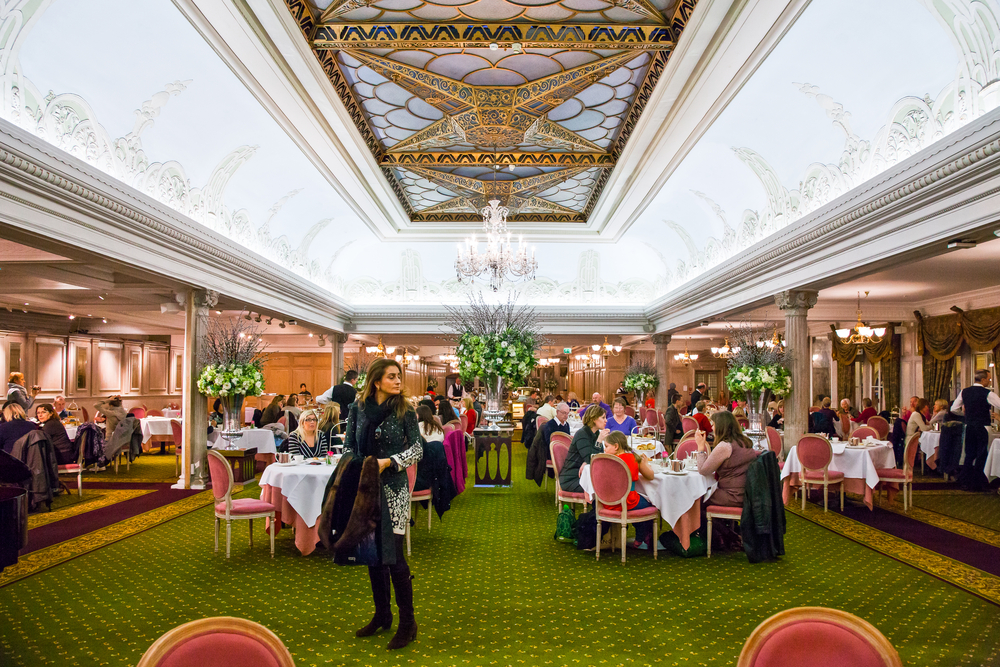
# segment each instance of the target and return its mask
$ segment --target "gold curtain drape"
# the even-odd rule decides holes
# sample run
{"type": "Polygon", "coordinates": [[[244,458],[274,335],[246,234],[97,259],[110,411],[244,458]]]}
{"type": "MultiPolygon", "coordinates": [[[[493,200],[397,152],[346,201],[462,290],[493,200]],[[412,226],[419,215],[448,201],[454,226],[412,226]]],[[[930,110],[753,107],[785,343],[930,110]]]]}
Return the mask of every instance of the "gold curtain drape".
{"type": "Polygon", "coordinates": [[[837,375],[837,379],[838,395],[840,399],[847,398],[851,398],[853,403],[855,384],[855,367],[853,362],[844,364],[838,362],[837,375]]]}
{"type": "Polygon", "coordinates": [[[994,364],[1000,357],[1000,308],[991,308],[966,311],[953,306],[954,314],[924,318],[918,311],[913,312],[917,320],[917,352],[923,356],[924,395],[930,402],[939,398],[950,400],[950,385],[955,363],[954,359],[965,342],[974,352],[993,352],[994,364]]]}
{"type": "Polygon", "coordinates": [[[954,356],[945,360],[940,360],[929,354],[923,354],[923,383],[924,397],[931,403],[939,399],[951,400],[950,392],[955,363],[954,356]]]}
{"type": "Polygon", "coordinates": [[[883,359],[881,365],[883,391],[886,409],[890,410],[895,407],[900,406],[902,339],[901,335],[894,333],[891,337],[891,353],[888,358],[883,359]]]}

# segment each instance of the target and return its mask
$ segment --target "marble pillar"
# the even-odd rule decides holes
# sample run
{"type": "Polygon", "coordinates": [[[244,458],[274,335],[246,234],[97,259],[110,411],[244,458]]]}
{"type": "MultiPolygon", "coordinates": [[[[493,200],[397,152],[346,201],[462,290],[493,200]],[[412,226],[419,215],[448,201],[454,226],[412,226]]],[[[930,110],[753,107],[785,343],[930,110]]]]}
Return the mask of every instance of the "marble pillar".
{"type": "Polygon", "coordinates": [[[349,338],[348,334],[335,332],[329,336],[332,348],[331,371],[331,387],[335,386],[341,382],[345,373],[344,366],[344,345],[349,338]]]}
{"type": "Polygon", "coordinates": [[[775,295],[776,304],[785,316],[785,330],[786,350],[791,376],[792,388],[789,396],[784,397],[784,445],[786,451],[797,442],[800,436],[808,432],[808,421],[811,398],[809,394],[811,367],[807,313],[817,302],[818,292],[809,290],[788,290],[775,295]]]}
{"type": "Polygon", "coordinates": [[[659,378],[659,384],[656,391],[656,406],[658,410],[665,411],[667,407],[667,394],[669,383],[669,364],[668,345],[672,337],[670,334],[653,334],[652,339],[655,346],[655,363],[657,374],[659,378]]]}
{"type": "Polygon", "coordinates": [[[185,308],[185,332],[182,389],[183,431],[181,465],[181,476],[174,488],[203,489],[210,487],[210,478],[207,466],[207,439],[208,417],[205,398],[197,389],[197,380],[201,370],[201,359],[208,331],[209,310],[217,304],[218,293],[210,290],[194,289],[175,295],[177,302],[185,308]]]}

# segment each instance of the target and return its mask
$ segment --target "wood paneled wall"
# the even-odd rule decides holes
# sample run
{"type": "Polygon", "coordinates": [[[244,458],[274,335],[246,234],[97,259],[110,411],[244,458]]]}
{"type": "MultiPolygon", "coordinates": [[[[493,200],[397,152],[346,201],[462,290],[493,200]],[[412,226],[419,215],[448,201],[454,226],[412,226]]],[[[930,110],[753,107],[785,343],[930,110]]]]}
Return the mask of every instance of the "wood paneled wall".
{"type": "Polygon", "coordinates": [[[591,396],[595,391],[600,392],[606,403],[612,400],[629,364],[630,355],[629,351],[624,351],[618,356],[605,359],[585,361],[570,358],[567,391],[574,392],[581,403],[589,402],[591,396]]]}
{"type": "Polygon", "coordinates": [[[298,393],[300,384],[305,383],[309,391],[314,395],[319,395],[331,387],[332,367],[332,356],[330,352],[319,352],[315,353],[271,353],[268,360],[264,365],[265,390],[268,395],[298,393]]]}
{"type": "Polygon", "coordinates": [[[42,386],[35,403],[51,402],[57,395],[65,396],[68,404],[77,403],[93,414],[93,405],[97,400],[115,394],[120,394],[127,409],[144,405],[151,409],[159,409],[168,404],[180,401],[183,351],[166,343],[105,338],[82,335],[60,336],[37,335],[14,332],[0,332],[0,376],[5,380],[11,369],[18,369],[25,374],[26,384],[42,386]]]}

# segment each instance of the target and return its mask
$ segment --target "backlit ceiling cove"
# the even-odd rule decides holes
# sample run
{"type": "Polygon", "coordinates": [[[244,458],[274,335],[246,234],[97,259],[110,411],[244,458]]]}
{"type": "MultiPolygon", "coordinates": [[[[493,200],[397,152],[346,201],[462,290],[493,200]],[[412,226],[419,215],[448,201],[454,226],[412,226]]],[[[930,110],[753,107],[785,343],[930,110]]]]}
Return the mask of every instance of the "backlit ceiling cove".
{"type": "Polygon", "coordinates": [[[391,186],[413,222],[471,222],[494,197],[510,209],[509,221],[582,223],[587,220],[697,0],[361,0],[285,1],[391,186]]]}

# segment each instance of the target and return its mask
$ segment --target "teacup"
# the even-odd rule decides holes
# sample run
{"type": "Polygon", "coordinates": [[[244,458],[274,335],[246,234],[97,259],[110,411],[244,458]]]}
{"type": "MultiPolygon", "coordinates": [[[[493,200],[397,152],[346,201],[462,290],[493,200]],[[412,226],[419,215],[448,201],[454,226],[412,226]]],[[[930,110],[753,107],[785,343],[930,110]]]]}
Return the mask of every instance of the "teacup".
{"type": "Polygon", "coordinates": [[[279,452],[277,456],[278,456],[278,463],[286,463],[290,462],[291,455],[287,452],[279,452]]]}
{"type": "Polygon", "coordinates": [[[685,466],[685,461],[673,459],[669,461],[670,467],[670,471],[675,473],[683,471],[685,466]]]}
{"type": "Polygon", "coordinates": [[[305,456],[304,455],[294,454],[295,455],[291,455],[291,460],[294,462],[300,462],[305,460],[305,456]]]}

